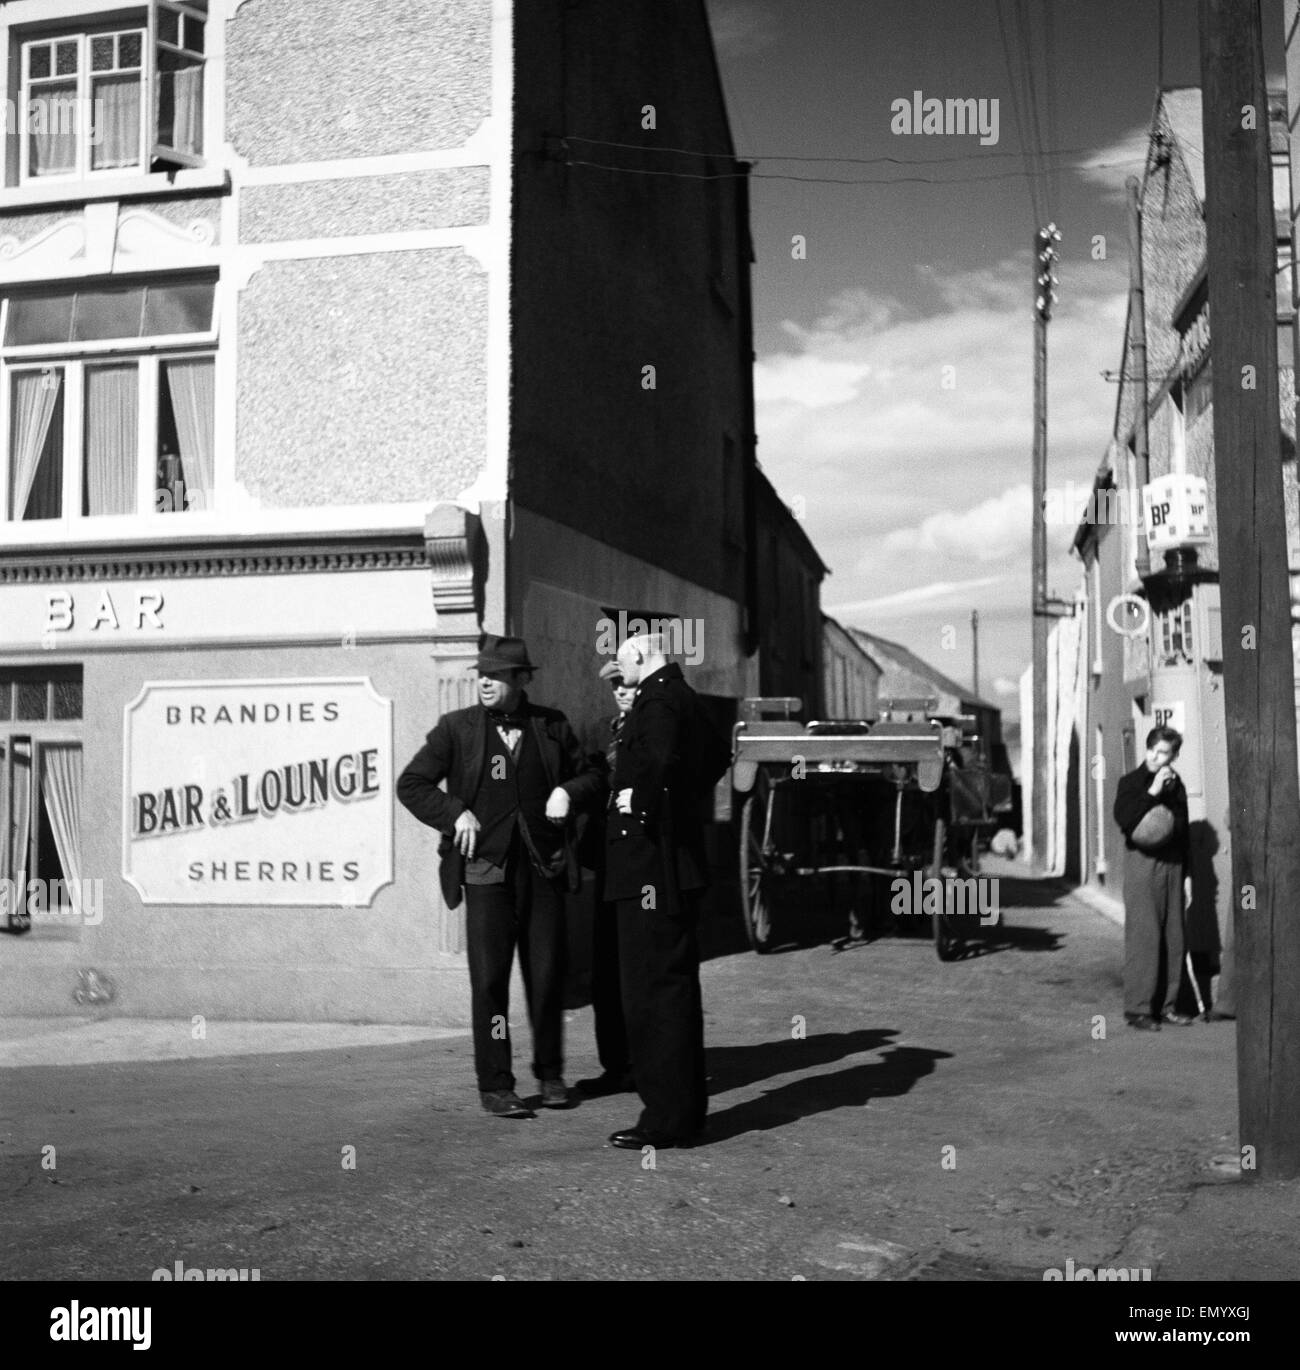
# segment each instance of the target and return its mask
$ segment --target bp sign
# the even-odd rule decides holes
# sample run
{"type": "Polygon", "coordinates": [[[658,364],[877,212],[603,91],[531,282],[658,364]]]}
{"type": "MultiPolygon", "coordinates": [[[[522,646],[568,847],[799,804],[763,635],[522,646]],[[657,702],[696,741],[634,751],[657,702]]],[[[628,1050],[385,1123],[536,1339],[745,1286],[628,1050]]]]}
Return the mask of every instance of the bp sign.
{"type": "Polygon", "coordinates": [[[393,801],[391,702],[377,695],[368,679],[150,682],[125,709],[123,876],[149,904],[369,906],[376,892],[392,881],[393,801]]]}

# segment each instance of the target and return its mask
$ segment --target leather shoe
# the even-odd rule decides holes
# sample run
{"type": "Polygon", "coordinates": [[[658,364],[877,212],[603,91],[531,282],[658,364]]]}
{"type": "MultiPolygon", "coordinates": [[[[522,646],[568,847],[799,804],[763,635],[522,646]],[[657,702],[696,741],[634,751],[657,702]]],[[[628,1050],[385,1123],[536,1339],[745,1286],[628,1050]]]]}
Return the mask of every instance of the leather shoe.
{"type": "Polygon", "coordinates": [[[495,1091],[481,1092],[481,1101],[483,1109],[497,1117],[510,1118],[531,1118],[535,1115],[523,1102],[512,1089],[495,1091]]]}
{"type": "Polygon", "coordinates": [[[611,1145],[617,1148],[639,1150],[647,1146],[657,1149],[683,1148],[689,1147],[694,1143],[695,1137],[679,1137],[634,1127],[611,1134],[608,1140],[611,1145]]]}
{"type": "Polygon", "coordinates": [[[1160,1022],[1152,1016],[1147,1014],[1136,1014],[1127,1017],[1128,1025],[1135,1029],[1149,1031],[1160,1031],[1160,1022]]]}
{"type": "Polygon", "coordinates": [[[569,1108],[570,1100],[567,1087],[562,1079],[557,1079],[540,1080],[541,1098],[542,1106],[548,1108],[569,1108]]]}
{"type": "Polygon", "coordinates": [[[602,1097],[625,1092],[635,1092],[635,1086],[630,1074],[605,1071],[600,1076],[576,1081],[575,1090],[581,1095],[588,1098],[602,1097]]]}
{"type": "Polygon", "coordinates": [[[1194,1024],[1196,1020],[1194,1016],[1184,1014],[1176,1012],[1170,1012],[1163,1015],[1163,1022],[1173,1025],[1180,1026],[1189,1026],[1194,1024]]]}

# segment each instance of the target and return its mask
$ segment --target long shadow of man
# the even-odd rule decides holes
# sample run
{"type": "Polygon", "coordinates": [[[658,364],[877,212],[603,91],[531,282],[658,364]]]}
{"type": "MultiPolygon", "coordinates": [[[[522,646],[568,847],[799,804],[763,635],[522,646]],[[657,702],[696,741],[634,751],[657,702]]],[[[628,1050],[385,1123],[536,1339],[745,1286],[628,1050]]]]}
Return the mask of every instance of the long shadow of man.
{"type": "Polygon", "coordinates": [[[872,1098],[906,1094],[916,1081],[934,1072],[936,1061],[950,1057],[952,1053],[924,1048],[898,1046],[889,1048],[879,1060],[851,1066],[834,1073],[807,1077],[765,1092],[761,1097],[710,1115],[708,1141],[722,1141],[752,1131],[770,1130],[812,1115],[841,1108],[866,1106],[872,1098]]]}
{"type": "Polygon", "coordinates": [[[846,1032],[818,1034],[807,1038],[785,1038],[736,1046],[711,1048],[706,1052],[711,1095],[716,1095],[760,1080],[838,1061],[846,1057],[873,1051],[889,1044],[897,1034],[896,1029],[858,1029],[846,1032]]]}

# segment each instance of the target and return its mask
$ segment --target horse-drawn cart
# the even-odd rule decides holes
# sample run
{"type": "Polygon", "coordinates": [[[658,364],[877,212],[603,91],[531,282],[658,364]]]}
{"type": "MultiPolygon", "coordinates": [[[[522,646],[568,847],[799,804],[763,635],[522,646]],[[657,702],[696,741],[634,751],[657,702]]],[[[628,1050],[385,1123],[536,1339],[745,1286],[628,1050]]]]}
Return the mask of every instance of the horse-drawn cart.
{"type": "Polygon", "coordinates": [[[938,717],[933,700],[891,700],[876,720],[797,723],[788,717],[800,707],[798,699],[746,699],[734,733],[732,786],[743,799],[738,839],[742,909],[751,946],[760,953],[772,947],[774,922],[801,882],[854,875],[864,916],[849,914],[856,936],[882,917],[882,902],[913,926],[928,917],[938,957],[948,961],[961,954],[973,920],[967,907],[954,907],[954,885],[971,890],[979,869],[979,841],[1010,806],[1010,778],[993,772],[971,717],[938,717]],[[776,720],[762,717],[776,711],[786,716],[776,720]]]}

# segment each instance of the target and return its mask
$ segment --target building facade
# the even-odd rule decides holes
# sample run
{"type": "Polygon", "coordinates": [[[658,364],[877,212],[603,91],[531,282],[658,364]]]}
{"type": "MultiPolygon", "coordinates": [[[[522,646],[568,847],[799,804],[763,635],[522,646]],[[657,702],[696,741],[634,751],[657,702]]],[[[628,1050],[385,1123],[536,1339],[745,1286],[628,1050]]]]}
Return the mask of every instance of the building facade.
{"type": "MultiPolygon", "coordinates": [[[[1200,91],[1162,90],[1153,117],[1141,201],[1148,385],[1145,400],[1151,482],[1188,477],[1205,481],[1204,540],[1192,544],[1195,562],[1175,571],[1175,561],[1153,550],[1146,579],[1138,573],[1139,538],[1146,535],[1134,446],[1143,400],[1132,367],[1136,325],[1131,312],[1126,327],[1113,435],[1076,532],[1073,548],[1083,564],[1074,617],[1053,627],[1054,683],[1049,680],[1049,709],[1055,707],[1055,762],[1048,789],[1055,841],[1047,865],[1084,882],[1122,918],[1123,839],[1111,817],[1117,781],[1142,760],[1147,732],[1159,723],[1175,727],[1185,738],[1177,767],[1188,789],[1194,895],[1188,914],[1189,946],[1209,972],[1217,964],[1230,914],[1231,861],[1219,594],[1212,401],[1213,333],[1208,313],[1200,91]]],[[[1278,250],[1279,440],[1293,568],[1297,563],[1297,533],[1289,179],[1284,96],[1272,93],[1270,107],[1278,250]]]]}
{"type": "Polygon", "coordinates": [[[723,163],[732,151],[704,9],[692,0],[579,12],[557,0],[438,0],[397,8],[372,0],[16,1],[0,4],[10,118],[0,215],[0,888],[4,893],[0,994],[8,1012],[61,1013],[92,1002],[141,1015],[458,1022],[468,1013],[462,913],[441,903],[433,836],[394,806],[393,779],[441,713],[472,701],[472,664],[481,630],[523,633],[541,667],[532,695],[564,708],[591,738],[609,703],[595,670],[639,611],[677,621],[689,678],[721,701],[753,693],[753,426],[749,374],[749,248],[744,169],[706,194],[693,178],[661,182],[584,163],[576,139],[714,148],[723,163]],[[663,118],[643,125],[657,89],[663,118]]]}

